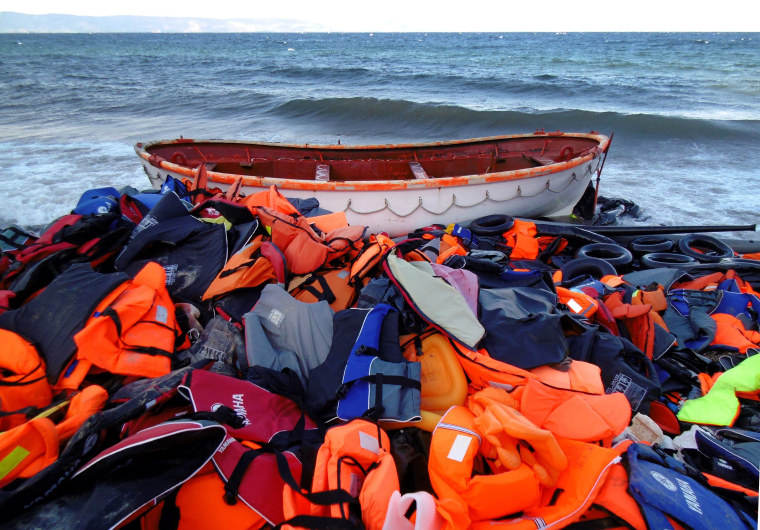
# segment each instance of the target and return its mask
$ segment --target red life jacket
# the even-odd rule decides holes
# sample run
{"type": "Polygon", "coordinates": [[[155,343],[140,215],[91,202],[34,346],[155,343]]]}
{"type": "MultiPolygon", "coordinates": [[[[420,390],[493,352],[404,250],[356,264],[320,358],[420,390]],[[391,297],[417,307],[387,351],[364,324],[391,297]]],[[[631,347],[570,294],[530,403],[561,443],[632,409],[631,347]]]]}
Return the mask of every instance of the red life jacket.
{"type": "MultiPolygon", "coordinates": [[[[230,407],[243,421],[243,425],[237,428],[227,426],[228,437],[215,453],[212,460],[224,485],[222,490],[226,504],[235,504],[240,500],[270,524],[279,524],[285,520],[283,509],[283,491],[285,484],[278,469],[277,457],[274,451],[265,447],[295,429],[302,420],[304,429],[316,429],[316,423],[304,416],[299,408],[292,400],[270,392],[247,381],[204,370],[197,370],[187,375],[178,390],[191,401],[195,411],[213,412],[221,406],[230,407]]],[[[300,481],[302,467],[299,458],[290,449],[280,453],[295,480],[300,481]]]]}

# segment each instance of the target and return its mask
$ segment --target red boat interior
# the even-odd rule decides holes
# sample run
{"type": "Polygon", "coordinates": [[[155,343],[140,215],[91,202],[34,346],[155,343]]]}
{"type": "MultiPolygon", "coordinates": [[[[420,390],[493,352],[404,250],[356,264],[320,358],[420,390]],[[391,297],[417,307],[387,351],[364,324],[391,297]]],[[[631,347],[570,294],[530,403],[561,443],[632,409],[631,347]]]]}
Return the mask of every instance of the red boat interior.
{"type": "Polygon", "coordinates": [[[504,172],[541,166],[575,158],[598,146],[598,142],[591,138],[558,136],[551,136],[508,139],[438,145],[373,147],[353,146],[335,146],[314,148],[297,146],[233,143],[195,142],[191,140],[180,140],[169,143],[158,143],[148,147],[148,152],[154,161],[161,159],[192,168],[205,164],[208,170],[225,174],[306,180],[359,181],[422,179],[504,172]]]}

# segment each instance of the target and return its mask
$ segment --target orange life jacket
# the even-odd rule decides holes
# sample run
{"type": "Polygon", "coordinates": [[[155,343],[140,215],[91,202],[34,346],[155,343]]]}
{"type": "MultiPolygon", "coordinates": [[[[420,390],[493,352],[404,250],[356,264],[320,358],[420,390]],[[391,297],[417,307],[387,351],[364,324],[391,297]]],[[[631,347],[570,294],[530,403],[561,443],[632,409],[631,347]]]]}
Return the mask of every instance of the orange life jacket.
{"type": "MultiPolygon", "coordinates": [[[[495,526],[525,530],[555,526],[562,527],[578,520],[591,504],[605,480],[611,465],[619,461],[617,452],[587,443],[561,439],[550,442],[553,438],[523,419],[515,421],[516,415],[494,423],[495,432],[487,435],[479,431],[476,415],[464,407],[452,407],[445,415],[434,431],[430,446],[429,469],[431,483],[439,500],[438,509],[446,521],[445,528],[491,528],[495,526]],[[481,474],[479,455],[485,449],[487,458],[490,452],[488,437],[503,436],[506,429],[528,438],[527,443],[535,442],[540,448],[541,460],[534,454],[535,462],[522,456],[532,454],[524,448],[521,452],[521,462],[513,462],[514,468],[498,474],[481,474]],[[553,480],[540,482],[536,471],[542,460],[555,470],[546,474],[553,480]]],[[[510,455],[499,454],[499,458],[509,463],[510,455]]]]}
{"type": "Polygon", "coordinates": [[[503,235],[508,246],[512,247],[512,251],[510,255],[510,260],[532,260],[537,258],[540,252],[539,243],[537,237],[537,227],[533,222],[514,219],[514,225],[507,231],[503,235]]]}
{"type": "MultiPolygon", "coordinates": [[[[318,451],[313,479],[310,493],[343,491],[357,500],[361,510],[361,521],[367,529],[382,529],[392,494],[399,489],[398,475],[390,450],[390,441],[386,433],[377,425],[362,419],[357,419],[327,430],[324,442],[318,451]]],[[[283,495],[283,509],[286,520],[302,514],[337,519],[351,519],[351,508],[348,503],[316,504],[309,501],[308,497],[286,485],[283,495]]]]}
{"type": "MultiPolygon", "coordinates": [[[[561,439],[557,442],[566,456],[568,465],[560,475],[554,488],[542,488],[540,501],[533,507],[529,508],[518,514],[498,520],[473,522],[472,529],[536,530],[538,528],[563,528],[579,520],[595,500],[601,487],[605,485],[610,469],[621,460],[616,451],[587,443],[561,439]]],[[[501,500],[507,497],[510,493],[502,492],[501,500]]]]}
{"type": "Polygon", "coordinates": [[[58,458],[60,445],[71,437],[86,420],[105,405],[108,395],[105,389],[96,385],[90,385],[72,397],[62,422],[55,424],[48,416],[52,411],[45,412],[19,426],[0,434],[0,487],[5,486],[17,477],[26,478],[31,477],[54,462],[58,458]]]}
{"type": "Polygon", "coordinates": [[[467,406],[475,415],[475,424],[479,432],[483,434],[484,440],[481,450],[493,473],[500,473],[518,468],[523,462],[532,468],[540,484],[545,487],[550,487],[555,484],[560,472],[566,468],[567,461],[552,432],[539,427],[518,411],[520,403],[509,395],[504,389],[488,388],[475,393],[468,398],[467,406]]]}
{"type": "Polygon", "coordinates": [[[257,207],[256,213],[263,224],[271,230],[271,241],[283,252],[289,272],[293,274],[306,274],[314,271],[338,258],[350,253],[355,257],[363,245],[363,238],[365,227],[357,225],[339,228],[327,233],[323,237],[317,234],[311,227],[307,218],[303,216],[292,217],[264,207],[257,207]]]}
{"type": "Polygon", "coordinates": [[[530,380],[520,396],[520,411],[537,426],[550,431],[558,437],[587,442],[601,442],[608,447],[613,438],[621,433],[629,425],[631,418],[631,408],[630,403],[623,393],[617,392],[607,394],[593,395],[551,387],[536,380],[530,380]]]}
{"type": "Polygon", "coordinates": [[[77,389],[93,366],[117,374],[144,377],[157,377],[169,373],[171,369],[171,359],[182,333],[176,320],[174,303],[165,286],[166,273],[162,266],[155,262],[148,262],[134,278],[120,285],[100,302],[84,327],[73,337],[77,347],[76,356],[54,386],[55,389],[77,389]]]}
{"type": "Polygon", "coordinates": [[[439,253],[436,259],[437,263],[442,264],[449,257],[455,255],[461,255],[463,256],[467,254],[467,250],[460,242],[459,238],[447,233],[441,236],[439,253]]]}
{"type": "MultiPolygon", "coordinates": [[[[616,463],[611,466],[608,476],[595,500],[594,504],[602,507],[607,511],[613,514],[636,530],[647,530],[647,526],[642,515],[638,504],[628,491],[629,484],[627,471],[622,463],[616,463]]],[[[612,448],[618,455],[622,455],[633,441],[624,441],[612,448]]]]}
{"type": "Polygon", "coordinates": [[[567,306],[572,312],[589,318],[597,311],[599,303],[596,299],[582,292],[574,291],[560,286],[556,286],[559,302],[567,306]]]}
{"type": "Polygon", "coordinates": [[[537,379],[555,387],[595,394],[604,394],[604,386],[601,380],[600,370],[596,365],[580,361],[573,360],[560,370],[550,366],[541,366],[528,371],[492,358],[485,349],[471,350],[451,341],[454,348],[473,389],[481,389],[490,386],[497,386],[511,391],[517,387],[525,386],[530,379],[537,379]]]}
{"type": "Polygon", "coordinates": [[[342,267],[330,268],[324,267],[309,274],[295,277],[289,282],[287,290],[296,300],[308,303],[313,303],[321,301],[327,301],[331,308],[336,312],[353,306],[359,295],[359,286],[354,284],[350,280],[350,271],[351,263],[346,263],[342,267]]]}
{"type": "Polygon", "coordinates": [[[715,336],[711,344],[729,345],[738,348],[741,353],[745,353],[750,348],[756,348],[760,347],[760,332],[752,330],[747,330],[741,320],[731,315],[723,313],[715,313],[710,316],[717,322],[717,327],[715,336]]]}
{"type": "Polygon", "coordinates": [[[231,256],[223,268],[207,289],[202,298],[204,301],[217,298],[237,289],[255,287],[264,283],[276,281],[275,269],[270,261],[260,255],[263,236],[257,236],[252,242],[231,256]]]}
{"type": "Polygon", "coordinates": [[[421,362],[421,410],[442,414],[453,405],[464,405],[468,391],[468,386],[465,374],[454,348],[448,339],[437,331],[433,331],[413,336],[402,342],[402,351],[408,362],[421,362]]]}
{"type": "Polygon", "coordinates": [[[485,439],[475,424],[475,415],[466,407],[456,406],[449,409],[435,428],[431,441],[428,465],[430,480],[438,500],[438,510],[446,521],[445,528],[457,529],[468,528],[474,521],[488,521],[507,516],[537,505],[540,500],[540,483],[532,468],[521,461],[515,468],[503,473],[485,475],[481,474],[472,475],[475,468],[479,462],[480,448],[485,439]]]}
{"type": "Polygon", "coordinates": [[[45,364],[34,346],[17,334],[8,330],[0,329],[0,375],[0,432],[8,430],[24,423],[27,419],[22,410],[31,407],[38,409],[48,406],[52,401],[52,392],[46,377],[45,364]]]}
{"type": "Polygon", "coordinates": [[[623,302],[623,293],[619,291],[609,294],[604,300],[605,305],[616,319],[625,326],[629,333],[631,342],[641,350],[651,359],[653,358],[655,339],[655,324],[667,330],[667,326],[658,312],[666,310],[667,304],[662,288],[649,292],[639,291],[634,295],[630,304],[623,302]]]}
{"type": "Polygon", "coordinates": [[[395,242],[386,236],[381,234],[374,234],[370,236],[368,244],[364,246],[360,252],[353,261],[350,272],[350,281],[355,282],[369,276],[375,267],[382,259],[388,250],[395,246],[395,242]]]}
{"type": "Polygon", "coordinates": [[[224,501],[225,491],[223,482],[214,468],[213,464],[209,462],[195,475],[180,487],[177,493],[176,504],[179,511],[179,520],[178,529],[187,530],[198,530],[216,527],[223,521],[225,530],[248,530],[252,528],[260,528],[266,525],[264,518],[248,506],[241,502],[230,504],[224,501]]]}
{"type": "Polygon", "coordinates": [[[312,227],[316,228],[320,233],[327,233],[337,229],[349,226],[346,216],[344,212],[335,212],[333,213],[325,214],[317,216],[308,217],[309,223],[312,227]]]}
{"type": "Polygon", "coordinates": [[[726,272],[715,272],[715,273],[704,275],[694,279],[675,283],[672,287],[674,289],[707,290],[714,290],[720,282],[726,279],[726,272]]]}
{"type": "Polygon", "coordinates": [[[300,215],[300,213],[287,198],[282,195],[275,186],[271,186],[266,190],[255,193],[237,201],[248,208],[252,213],[256,214],[259,207],[264,207],[288,215],[300,215]]]}

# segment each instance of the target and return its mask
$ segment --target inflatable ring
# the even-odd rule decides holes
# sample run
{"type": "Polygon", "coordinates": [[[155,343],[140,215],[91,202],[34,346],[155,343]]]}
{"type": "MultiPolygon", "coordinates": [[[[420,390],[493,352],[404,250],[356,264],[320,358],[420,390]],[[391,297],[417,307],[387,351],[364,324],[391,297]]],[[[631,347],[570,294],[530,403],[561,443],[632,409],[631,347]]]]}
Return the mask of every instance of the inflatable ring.
{"type": "Polygon", "coordinates": [[[678,247],[681,253],[693,257],[699,261],[704,262],[716,262],[723,258],[734,258],[734,253],[731,247],[714,237],[700,234],[690,234],[679,239],[678,243],[678,247]]]}
{"type": "Polygon", "coordinates": [[[643,254],[661,252],[670,252],[674,246],[674,242],[669,238],[659,235],[644,235],[636,238],[630,242],[628,246],[631,251],[638,254],[643,254]]]}
{"type": "Polygon", "coordinates": [[[514,219],[509,216],[501,214],[495,214],[482,217],[475,220],[470,223],[469,228],[473,234],[483,236],[499,236],[514,226],[514,219]]]}
{"type": "Polygon", "coordinates": [[[682,254],[662,252],[660,253],[651,253],[643,255],[640,260],[642,267],[648,269],[666,267],[674,268],[698,264],[697,260],[693,257],[682,254]]]}
{"type": "Polygon", "coordinates": [[[608,262],[602,259],[590,257],[575,259],[567,263],[560,268],[563,283],[583,275],[590,275],[596,279],[600,279],[605,276],[610,275],[617,275],[615,267],[608,262]]]}
{"type": "Polygon", "coordinates": [[[186,166],[187,164],[187,160],[185,156],[182,152],[177,151],[171,155],[170,161],[175,164],[178,165],[186,166]]]}
{"type": "Polygon", "coordinates": [[[616,268],[628,265],[633,261],[633,257],[630,251],[624,247],[616,244],[608,243],[592,243],[582,246],[575,254],[575,258],[597,258],[605,261],[616,268]]]}

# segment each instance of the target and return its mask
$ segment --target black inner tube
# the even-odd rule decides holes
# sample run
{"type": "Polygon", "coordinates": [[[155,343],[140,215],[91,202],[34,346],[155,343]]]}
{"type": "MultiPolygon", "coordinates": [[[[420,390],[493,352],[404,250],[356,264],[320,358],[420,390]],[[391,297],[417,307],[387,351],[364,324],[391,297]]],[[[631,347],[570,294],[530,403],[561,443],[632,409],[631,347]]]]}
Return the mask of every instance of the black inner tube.
{"type": "Polygon", "coordinates": [[[678,240],[678,249],[685,255],[693,257],[699,261],[704,262],[716,262],[723,258],[730,258],[734,257],[734,252],[728,245],[718,239],[711,236],[700,234],[689,234],[678,240]]]}
{"type": "Polygon", "coordinates": [[[661,235],[648,235],[644,236],[638,237],[629,243],[629,247],[632,252],[639,254],[643,254],[657,252],[668,252],[674,247],[674,243],[671,239],[661,235]]]}
{"type": "Polygon", "coordinates": [[[600,243],[593,243],[582,246],[575,254],[576,258],[580,258],[584,257],[601,259],[609,263],[615,267],[625,266],[631,263],[633,259],[632,254],[626,248],[616,244],[600,243]]]}
{"type": "Polygon", "coordinates": [[[650,253],[642,256],[641,259],[641,265],[646,268],[673,267],[686,266],[695,264],[698,262],[693,257],[682,254],[674,253],[650,253]]]}
{"type": "Polygon", "coordinates": [[[495,214],[476,219],[470,223],[469,228],[473,234],[487,236],[500,235],[510,229],[514,224],[514,219],[510,216],[499,214],[495,214]]]}

